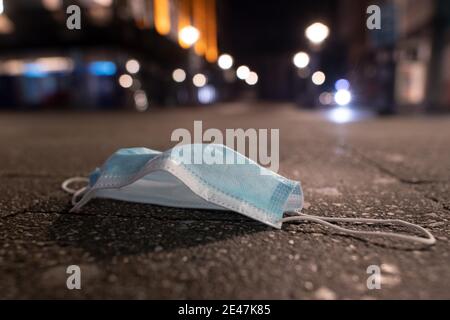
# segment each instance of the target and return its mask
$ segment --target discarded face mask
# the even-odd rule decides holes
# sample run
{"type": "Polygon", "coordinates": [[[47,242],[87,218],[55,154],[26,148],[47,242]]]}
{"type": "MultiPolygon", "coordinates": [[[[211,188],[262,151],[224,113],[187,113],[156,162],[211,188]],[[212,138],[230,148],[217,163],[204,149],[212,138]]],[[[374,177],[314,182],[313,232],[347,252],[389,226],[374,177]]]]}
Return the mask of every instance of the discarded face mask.
{"type": "Polygon", "coordinates": [[[91,173],[89,178],[74,177],[63,182],[62,188],[73,195],[71,212],[77,212],[92,198],[104,198],[174,207],[234,211],[273,227],[280,229],[283,222],[300,221],[313,221],[352,235],[370,235],[387,236],[429,245],[434,244],[435,239],[427,230],[419,226],[400,220],[361,219],[349,218],[331,218],[307,215],[300,212],[303,206],[303,194],[300,182],[288,179],[259,165],[250,159],[223,145],[211,144],[180,145],[165,152],[161,152],[145,148],[131,148],[118,150],[102,166],[91,173]],[[380,224],[396,224],[414,228],[426,234],[427,238],[387,232],[350,230],[336,225],[330,222],[342,222],[380,224]],[[85,181],[89,184],[78,191],[69,187],[70,183],[85,181]],[[198,161],[198,154],[202,160],[206,154],[211,158],[207,161],[198,161]],[[284,213],[295,213],[295,215],[283,218],[284,213]]]}

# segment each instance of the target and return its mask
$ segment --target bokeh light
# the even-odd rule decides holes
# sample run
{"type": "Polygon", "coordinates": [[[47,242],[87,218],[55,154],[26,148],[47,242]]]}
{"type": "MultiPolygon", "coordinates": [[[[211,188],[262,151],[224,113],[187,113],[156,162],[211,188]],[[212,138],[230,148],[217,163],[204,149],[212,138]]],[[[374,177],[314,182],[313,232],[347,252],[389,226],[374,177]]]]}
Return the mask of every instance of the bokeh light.
{"type": "Polygon", "coordinates": [[[296,67],[299,68],[303,68],[307,67],[310,61],[310,58],[308,54],[304,52],[298,52],[293,58],[293,62],[296,67]]]}
{"type": "Polygon", "coordinates": [[[348,90],[350,88],[350,84],[348,80],[344,79],[340,79],[336,81],[335,85],[335,89],[339,91],[340,90],[348,90]]]}
{"type": "Polygon", "coordinates": [[[199,73],[195,75],[194,76],[192,80],[194,85],[194,86],[198,87],[202,87],[206,85],[207,81],[206,75],[199,73]]]}
{"type": "Polygon", "coordinates": [[[116,64],[114,62],[110,61],[94,61],[90,63],[89,62],[88,68],[89,72],[93,75],[98,76],[111,76],[116,74],[117,70],[116,64]]]}
{"type": "Polygon", "coordinates": [[[319,44],[321,43],[328,37],[329,33],[329,28],[325,25],[323,23],[317,22],[311,25],[306,29],[305,34],[308,39],[314,44],[319,44]]]}
{"type": "Polygon", "coordinates": [[[342,106],[347,105],[351,102],[352,97],[350,91],[343,89],[342,90],[338,90],[335,94],[335,98],[334,96],[335,101],[337,104],[342,106]]]}
{"type": "Polygon", "coordinates": [[[250,75],[250,70],[247,66],[243,65],[237,69],[236,74],[239,79],[244,80],[250,75]]]}
{"type": "Polygon", "coordinates": [[[175,82],[180,83],[185,81],[186,77],[186,73],[183,69],[179,68],[175,70],[174,70],[172,74],[172,77],[175,82]]]}
{"type": "Polygon", "coordinates": [[[132,59],[127,61],[125,67],[127,71],[131,74],[136,74],[140,69],[140,65],[138,61],[134,59],[132,59]]]}
{"type": "Polygon", "coordinates": [[[198,99],[200,103],[204,104],[208,104],[213,103],[216,97],[216,92],[215,88],[211,85],[206,85],[198,90],[198,99]]]}
{"type": "Polygon", "coordinates": [[[133,84],[133,80],[131,76],[127,74],[124,74],[119,77],[119,83],[121,87],[126,88],[130,88],[133,84]]]}
{"type": "Polygon", "coordinates": [[[218,59],[218,64],[221,69],[226,70],[230,69],[233,65],[233,58],[228,54],[222,54],[218,59]]]}
{"type": "Polygon", "coordinates": [[[192,26],[187,26],[183,28],[179,31],[179,36],[182,42],[186,44],[187,46],[191,46],[197,42],[200,36],[200,33],[198,29],[192,26]]]}
{"type": "Polygon", "coordinates": [[[253,72],[250,72],[248,77],[245,80],[247,84],[252,86],[256,84],[257,84],[258,80],[258,76],[257,73],[252,71],[253,72]]]}
{"type": "Polygon", "coordinates": [[[326,78],[325,74],[324,73],[320,71],[316,71],[312,76],[312,82],[316,85],[318,86],[323,84],[325,82],[326,78]]]}

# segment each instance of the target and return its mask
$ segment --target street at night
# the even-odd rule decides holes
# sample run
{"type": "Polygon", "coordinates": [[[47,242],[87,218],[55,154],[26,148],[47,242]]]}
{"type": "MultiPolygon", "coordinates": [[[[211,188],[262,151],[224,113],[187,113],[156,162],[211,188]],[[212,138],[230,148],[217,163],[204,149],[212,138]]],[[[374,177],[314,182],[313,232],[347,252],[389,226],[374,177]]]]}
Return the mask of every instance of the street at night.
{"type": "MultiPolygon", "coordinates": [[[[450,278],[449,261],[450,160],[449,145],[450,117],[367,118],[359,122],[334,123],[325,115],[301,110],[290,104],[259,104],[241,103],[219,105],[215,107],[157,110],[146,114],[124,113],[75,113],[3,114],[0,123],[1,170],[0,225],[0,291],[3,298],[47,298],[204,299],[380,299],[384,298],[439,299],[449,297],[450,278]],[[175,128],[192,129],[194,120],[203,120],[204,128],[280,128],[280,175],[301,181],[305,196],[304,213],[322,216],[402,219],[426,227],[438,240],[431,249],[417,244],[373,237],[351,237],[313,223],[284,223],[282,230],[276,230],[236,213],[225,211],[179,209],[103,199],[94,199],[79,213],[69,213],[71,197],[60,189],[61,182],[72,176],[85,176],[119,148],[137,146],[165,150],[174,145],[169,138],[175,128]],[[66,265],[79,265],[83,271],[82,290],[65,289],[66,265]],[[369,265],[379,265],[382,271],[381,290],[369,290],[366,285],[369,265]]],[[[403,231],[386,226],[384,230],[403,231]]]]}
{"type": "Polygon", "coordinates": [[[326,311],[361,316],[376,309],[380,318],[389,300],[407,300],[401,311],[438,310],[415,300],[450,300],[450,1],[439,0],[0,0],[0,310],[11,304],[16,317],[20,311],[34,310],[34,316],[52,313],[63,319],[68,315],[83,319],[86,315],[84,306],[99,304],[103,319],[107,310],[117,317],[132,318],[134,312],[154,317],[193,319],[245,316],[255,319],[282,318],[311,310],[316,318],[326,311]],[[64,313],[50,312],[56,303],[63,305],[64,313]]]}

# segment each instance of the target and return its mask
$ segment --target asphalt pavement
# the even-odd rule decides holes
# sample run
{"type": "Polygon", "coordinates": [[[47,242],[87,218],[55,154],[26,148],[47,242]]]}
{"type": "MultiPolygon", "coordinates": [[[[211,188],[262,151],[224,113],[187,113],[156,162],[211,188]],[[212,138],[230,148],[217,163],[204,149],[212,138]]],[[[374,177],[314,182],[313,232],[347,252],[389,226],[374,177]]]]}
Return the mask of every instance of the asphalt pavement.
{"type": "MultiPolygon", "coordinates": [[[[152,110],[146,113],[90,112],[0,113],[0,299],[43,298],[210,299],[425,299],[450,298],[450,116],[408,116],[366,119],[359,122],[340,124],[330,122],[318,112],[302,111],[290,105],[242,103],[205,107],[152,110]],[[275,128],[280,130],[280,174],[302,182],[305,195],[305,213],[326,216],[401,219],[418,224],[430,230],[438,240],[432,248],[385,239],[363,239],[349,236],[312,223],[285,224],[280,231],[232,212],[179,209],[100,199],[93,200],[78,214],[69,213],[71,197],[60,189],[61,182],[69,177],[88,174],[116,150],[124,147],[143,146],[164,151],[174,145],[170,140],[172,130],[179,128],[193,129],[193,120],[203,120],[203,128],[275,128]],[[81,290],[69,290],[66,286],[68,265],[78,265],[81,269],[81,290]],[[381,269],[381,289],[369,289],[367,268],[374,265],[381,269]]],[[[384,230],[403,231],[387,226],[384,230]]]]}

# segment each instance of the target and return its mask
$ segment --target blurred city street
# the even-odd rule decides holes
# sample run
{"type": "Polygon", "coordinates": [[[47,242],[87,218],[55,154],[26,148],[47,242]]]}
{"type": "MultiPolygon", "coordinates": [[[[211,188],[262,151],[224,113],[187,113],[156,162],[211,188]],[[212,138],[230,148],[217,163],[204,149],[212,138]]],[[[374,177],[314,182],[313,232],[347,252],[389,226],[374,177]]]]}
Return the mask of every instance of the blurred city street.
{"type": "Polygon", "coordinates": [[[156,109],[145,113],[115,111],[101,112],[49,111],[25,113],[2,112],[0,119],[0,298],[131,298],[300,299],[374,299],[388,298],[433,299],[450,297],[450,147],[450,116],[411,115],[392,118],[367,118],[357,122],[340,123],[317,111],[301,110],[292,104],[238,102],[212,106],[156,109]],[[164,151],[174,145],[170,140],[172,130],[179,128],[192,129],[194,120],[203,120],[204,128],[280,128],[280,175],[301,181],[305,195],[305,213],[333,217],[395,218],[418,224],[430,230],[438,241],[431,249],[398,241],[350,237],[313,223],[284,224],[282,230],[277,230],[233,212],[179,209],[101,199],[92,200],[80,213],[69,213],[71,196],[61,190],[61,182],[72,176],[86,176],[118,148],[141,146],[164,151]],[[67,290],[66,267],[79,264],[82,272],[82,290],[67,290]],[[369,290],[366,284],[369,265],[381,265],[382,281],[381,290],[369,290]]]}
{"type": "Polygon", "coordinates": [[[0,299],[380,299],[450,299],[450,4],[449,0],[276,0],[0,0],[0,299]],[[123,148],[144,147],[165,152],[178,144],[206,144],[179,148],[193,160],[142,149],[116,151],[123,148]],[[269,169],[257,168],[253,162],[240,167],[227,155],[241,153],[269,169]],[[203,159],[211,149],[225,164],[203,159]],[[300,211],[304,192],[303,217],[288,217],[300,211]],[[387,226],[369,219],[389,220],[387,226]],[[422,238],[418,230],[432,233],[422,238]]]}

